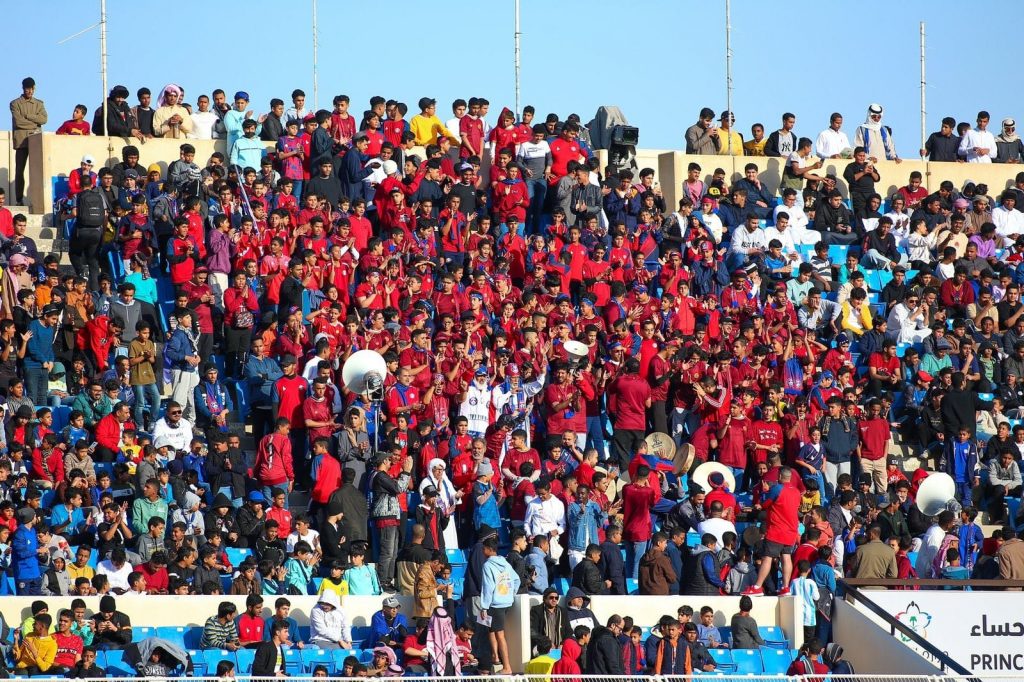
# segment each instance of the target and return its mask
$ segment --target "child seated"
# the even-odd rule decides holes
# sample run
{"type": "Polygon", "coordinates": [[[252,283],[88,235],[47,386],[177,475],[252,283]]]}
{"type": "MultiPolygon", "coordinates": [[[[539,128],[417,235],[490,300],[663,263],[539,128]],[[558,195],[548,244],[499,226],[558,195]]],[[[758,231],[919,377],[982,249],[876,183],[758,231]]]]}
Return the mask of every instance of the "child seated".
{"type": "MultiPolygon", "coordinates": [[[[970,573],[967,568],[961,565],[960,550],[954,546],[947,549],[946,556],[947,565],[942,569],[942,578],[948,580],[966,580],[970,577],[970,573]]],[[[947,585],[944,589],[949,590],[959,589],[958,588],[947,585]]],[[[970,591],[970,587],[964,587],[965,590],[970,591]]]]}

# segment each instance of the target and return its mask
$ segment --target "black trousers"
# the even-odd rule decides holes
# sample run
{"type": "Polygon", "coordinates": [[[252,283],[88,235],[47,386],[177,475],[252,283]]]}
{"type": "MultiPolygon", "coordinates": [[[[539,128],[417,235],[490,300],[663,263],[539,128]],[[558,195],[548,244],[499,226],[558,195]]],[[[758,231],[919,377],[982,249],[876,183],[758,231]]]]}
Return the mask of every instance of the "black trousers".
{"type": "Polygon", "coordinates": [[[645,433],[641,430],[630,430],[615,428],[613,436],[613,448],[618,464],[620,471],[627,471],[629,463],[636,452],[640,443],[644,441],[645,433]]]}
{"type": "Polygon", "coordinates": [[[25,187],[26,183],[25,178],[25,173],[29,157],[28,143],[26,141],[21,148],[15,149],[15,203],[22,206],[24,199],[25,187]]]}
{"type": "Polygon", "coordinates": [[[102,228],[92,227],[76,226],[72,234],[69,246],[69,258],[77,276],[88,277],[90,290],[96,291],[99,287],[98,280],[100,271],[99,262],[99,255],[102,239],[102,228]]]}

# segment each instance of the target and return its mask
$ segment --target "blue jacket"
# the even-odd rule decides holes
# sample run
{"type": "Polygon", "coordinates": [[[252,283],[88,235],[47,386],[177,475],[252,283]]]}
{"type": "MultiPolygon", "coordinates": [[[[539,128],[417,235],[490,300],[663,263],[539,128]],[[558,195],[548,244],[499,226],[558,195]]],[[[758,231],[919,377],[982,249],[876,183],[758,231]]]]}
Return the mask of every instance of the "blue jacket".
{"type": "Polygon", "coordinates": [[[25,368],[40,368],[44,362],[55,362],[55,356],[53,348],[56,326],[45,326],[40,320],[33,320],[28,327],[33,335],[28,341],[24,363],[25,368]]]}
{"type": "Polygon", "coordinates": [[[173,333],[169,339],[164,353],[171,364],[171,369],[178,369],[187,372],[198,373],[198,366],[193,366],[184,359],[196,353],[188,339],[187,333],[182,329],[178,328],[173,333]]]}
{"type": "Polygon", "coordinates": [[[961,444],[957,439],[946,443],[942,466],[942,471],[952,477],[958,483],[971,483],[977,474],[978,452],[977,447],[971,439],[961,444]]]}
{"type": "MultiPolygon", "coordinates": [[[[201,423],[208,423],[212,421],[213,417],[206,399],[206,395],[209,384],[206,380],[201,380],[194,390],[194,398],[196,411],[199,418],[197,421],[201,423]]],[[[221,381],[217,381],[214,390],[215,398],[217,402],[222,410],[233,411],[234,408],[230,393],[221,381]]]]}
{"type": "Polygon", "coordinates": [[[757,215],[759,219],[765,219],[773,211],[776,201],[774,195],[768,192],[764,183],[761,183],[761,188],[759,189],[752,183],[745,178],[742,178],[733,185],[733,189],[744,189],[747,193],[747,200],[744,208],[757,215]],[[768,207],[760,207],[755,204],[759,201],[764,202],[768,207]]]}
{"type": "Polygon", "coordinates": [[[478,529],[485,524],[493,528],[499,528],[501,525],[501,521],[496,497],[497,492],[493,485],[489,484],[486,487],[482,484],[478,482],[473,485],[472,493],[473,497],[473,518],[474,528],[478,529]],[[476,503],[476,498],[486,493],[489,488],[492,493],[482,505],[476,503]]]}
{"type": "Polygon", "coordinates": [[[669,558],[676,576],[676,580],[669,586],[669,594],[672,595],[680,594],[681,579],[683,575],[683,558],[680,549],[672,541],[668,541],[665,551],[665,555],[669,558]]]}
{"type": "Polygon", "coordinates": [[[259,170],[265,150],[264,144],[257,135],[251,138],[240,136],[231,147],[230,159],[230,163],[234,165],[238,165],[243,168],[250,167],[259,170]]]}
{"type": "Polygon", "coordinates": [[[255,406],[264,405],[269,406],[272,402],[274,382],[283,376],[283,372],[275,359],[269,356],[261,360],[251,355],[247,361],[244,368],[245,376],[248,382],[250,394],[250,405],[255,406]]]}
{"type": "Polygon", "coordinates": [[[604,197],[604,209],[610,224],[614,225],[618,221],[624,222],[628,231],[632,232],[636,228],[638,217],[642,204],[639,192],[631,198],[617,196],[617,192],[613,190],[604,197]]]}
{"type": "Polygon", "coordinates": [[[583,506],[574,501],[569,505],[566,516],[566,524],[568,539],[568,549],[583,552],[588,544],[599,544],[598,530],[607,522],[607,515],[593,500],[588,500],[583,506]]]}
{"type": "Polygon", "coordinates": [[[549,581],[547,565],[544,552],[538,548],[535,547],[526,555],[525,560],[528,566],[533,569],[534,575],[532,582],[529,589],[529,594],[542,594],[549,586],[549,581]]]}
{"type": "Polygon", "coordinates": [[[386,644],[385,640],[396,640],[400,642],[403,640],[405,635],[409,628],[409,624],[404,614],[398,613],[390,625],[386,622],[382,611],[376,611],[371,618],[371,634],[369,642],[364,643],[368,648],[386,644]]]}
{"type": "Polygon", "coordinates": [[[352,200],[359,198],[371,200],[363,180],[372,173],[373,169],[364,167],[364,156],[354,149],[350,149],[342,158],[337,172],[342,184],[343,194],[352,200]]]}
{"type": "Polygon", "coordinates": [[[692,267],[693,277],[691,284],[691,293],[696,297],[701,297],[712,293],[717,297],[730,282],[728,270],[723,262],[716,260],[711,267],[706,267],[703,261],[696,262],[692,267]]]}
{"type": "Polygon", "coordinates": [[[483,577],[481,595],[481,609],[486,610],[490,608],[506,608],[512,606],[521,583],[519,576],[507,561],[501,557],[496,555],[488,558],[483,567],[483,577]]]}
{"type": "Polygon", "coordinates": [[[32,580],[40,577],[41,573],[37,555],[37,551],[39,547],[35,529],[22,526],[15,531],[12,542],[12,558],[11,567],[15,578],[19,580],[32,580]]]}

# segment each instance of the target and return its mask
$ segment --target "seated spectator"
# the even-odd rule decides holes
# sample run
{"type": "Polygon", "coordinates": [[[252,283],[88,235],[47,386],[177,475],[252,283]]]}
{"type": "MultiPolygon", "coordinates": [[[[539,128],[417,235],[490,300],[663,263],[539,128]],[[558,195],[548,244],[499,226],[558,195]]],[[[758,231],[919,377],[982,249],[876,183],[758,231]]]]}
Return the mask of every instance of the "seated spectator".
{"type": "Polygon", "coordinates": [[[220,603],[217,614],[208,618],[204,624],[201,642],[201,649],[225,649],[233,652],[242,647],[235,621],[237,610],[233,603],[225,601],[220,603]]]}
{"type": "Polygon", "coordinates": [[[116,602],[113,596],[106,594],[100,600],[98,613],[93,616],[93,628],[94,635],[93,644],[98,650],[123,649],[131,642],[132,633],[131,624],[129,617],[116,609],[116,602]]]}
{"type": "Polygon", "coordinates": [[[352,639],[350,627],[347,617],[341,606],[340,598],[334,592],[326,592],[318,597],[317,605],[310,611],[310,644],[322,649],[352,649],[352,639]]]}

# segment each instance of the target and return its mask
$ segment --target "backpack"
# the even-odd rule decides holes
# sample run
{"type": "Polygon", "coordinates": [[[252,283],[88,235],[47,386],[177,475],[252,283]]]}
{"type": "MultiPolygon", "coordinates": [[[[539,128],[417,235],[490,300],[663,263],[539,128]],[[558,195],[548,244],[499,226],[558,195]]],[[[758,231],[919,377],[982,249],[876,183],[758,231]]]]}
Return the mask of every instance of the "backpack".
{"type": "Polygon", "coordinates": [[[99,228],[104,225],[106,208],[104,199],[98,191],[91,189],[79,193],[76,204],[77,210],[77,225],[82,227],[99,228]]]}

